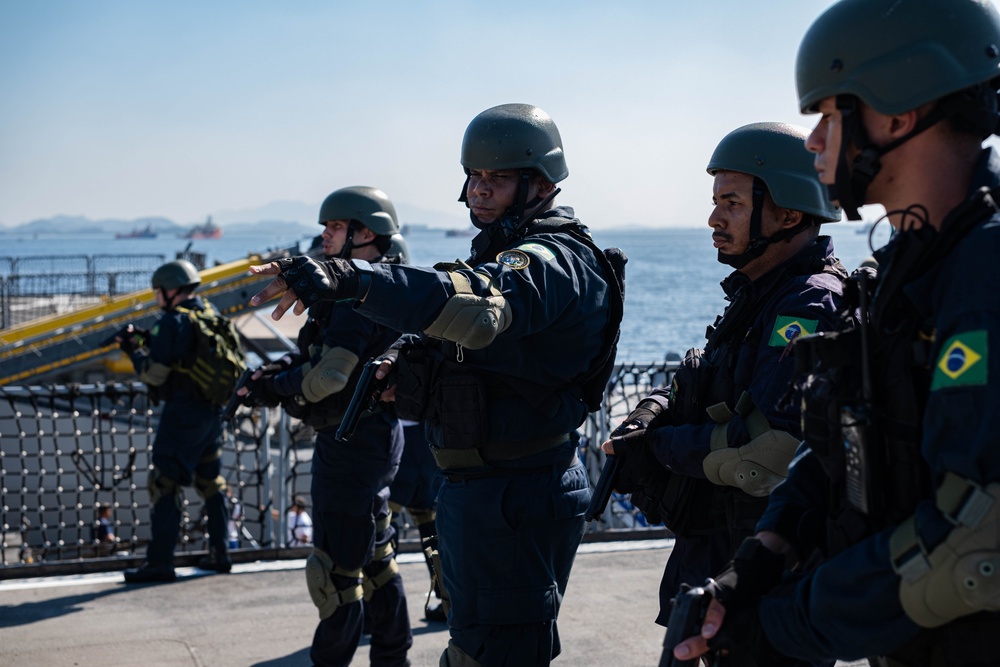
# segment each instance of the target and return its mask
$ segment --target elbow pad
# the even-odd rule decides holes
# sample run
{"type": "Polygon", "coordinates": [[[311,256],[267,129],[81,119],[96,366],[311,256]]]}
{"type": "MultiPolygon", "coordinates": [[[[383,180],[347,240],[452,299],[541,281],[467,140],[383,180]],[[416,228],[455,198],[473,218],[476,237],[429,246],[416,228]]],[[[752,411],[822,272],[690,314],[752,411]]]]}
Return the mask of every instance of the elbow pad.
{"type": "Polygon", "coordinates": [[[915,518],[911,516],[897,527],[889,539],[893,570],[900,576],[900,601],[906,615],[916,624],[925,628],[938,627],[958,618],[982,611],[1000,612],[1000,483],[995,482],[983,487],[949,471],[936,493],[936,506],[954,526],[944,540],[929,552],[917,533],[915,518]]]}
{"type": "Polygon", "coordinates": [[[171,371],[171,367],[157,362],[151,362],[147,368],[140,373],[139,377],[142,382],[149,386],[161,386],[166,382],[171,371]]]}
{"type": "Polygon", "coordinates": [[[473,293],[469,279],[466,275],[456,272],[448,272],[456,293],[448,299],[438,316],[423,332],[429,336],[450,341],[469,349],[481,349],[491,344],[497,335],[507,329],[510,325],[512,317],[510,305],[496,286],[487,276],[491,296],[479,296],[473,293]]]}
{"type": "Polygon", "coordinates": [[[736,413],[742,415],[751,439],[747,444],[738,448],[728,447],[728,424],[733,414],[724,403],[707,407],[708,413],[717,424],[711,435],[711,451],[703,462],[703,469],[709,481],[715,484],[735,487],[754,497],[765,497],[788,476],[788,467],[794,456],[800,442],[798,438],[787,432],[771,428],[766,418],[754,405],[748,392],[744,392],[737,403],[736,413]]]}
{"type": "Polygon", "coordinates": [[[302,395],[308,402],[317,403],[330,395],[342,390],[346,385],[359,360],[357,355],[342,347],[326,348],[321,358],[303,377],[302,384],[302,395]]]}

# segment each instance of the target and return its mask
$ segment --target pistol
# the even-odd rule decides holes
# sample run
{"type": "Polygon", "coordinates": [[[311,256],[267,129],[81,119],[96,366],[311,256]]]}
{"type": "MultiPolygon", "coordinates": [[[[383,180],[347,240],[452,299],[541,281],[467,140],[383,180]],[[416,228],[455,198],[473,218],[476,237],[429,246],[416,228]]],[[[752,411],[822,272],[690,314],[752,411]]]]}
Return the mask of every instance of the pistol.
{"type": "Polygon", "coordinates": [[[239,406],[243,404],[243,401],[246,396],[240,396],[238,392],[242,387],[248,387],[253,383],[252,376],[256,369],[247,368],[241,375],[228,401],[222,414],[222,419],[226,422],[231,421],[234,417],[239,406]]]}
{"type": "Polygon", "coordinates": [[[376,376],[376,371],[381,364],[381,359],[372,358],[365,365],[343,419],[335,435],[336,440],[346,442],[353,434],[364,411],[372,411],[376,408],[382,393],[388,387],[388,377],[378,380],[376,376]]]}
{"type": "Polygon", "coordinates": [[[585,516],[586,521],[594,521],[601,518],[610,500],[613,491],[621,461],[620,457],[613,455],[607,455],[606,460],[599,479],[592,495],[591,501],[586,511],[585,516]]]}
{"type": "Polygon", "coordinates": [[[692,587],[686,584],[681,584],[680,590],[673,600],[664,643],[664,648],[659,667],[694,667],[700,662],[698,658],[687,660],[678,660],[673,656],[673,652],[677,645],[689,638],[699,635],[708,605],[712,598],[712,594],[702,587],[692,587]]]}

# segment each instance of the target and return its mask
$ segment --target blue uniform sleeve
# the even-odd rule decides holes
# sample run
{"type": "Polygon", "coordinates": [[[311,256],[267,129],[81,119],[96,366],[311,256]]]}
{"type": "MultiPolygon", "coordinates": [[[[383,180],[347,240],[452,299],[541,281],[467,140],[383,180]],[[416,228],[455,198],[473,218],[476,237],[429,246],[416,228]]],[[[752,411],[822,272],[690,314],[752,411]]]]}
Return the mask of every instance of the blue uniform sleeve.
{"type": "MultiPolygon", "coordinates": [[[[734,396],[727,401],[731,410],[744,390],[749,393],[755,405],[766,418],[771,427],[800,436],[799,402],[786,400],[795,370],[795,362],[789,346],[792,331],[823,331],[832,327],[839,300],[839,282],[821,274],[809,279],[806,284],[798,283],[769,303],[755,321],[747,339],[738,351],[733,371],[734,396]]],[[[693,477],[705,478],[702,462],[709,453],[711,436],[716,424],[711,422],[657,429],[652,447],[658,460],[675,471],[693,477]]],[[[732,448],[749,443],[750,437],[744,418],[735,414],[727,426],[727,441],[732,448]]]]}
{"type": "Polygon", "coordinates": [[[187,315],[173,311],[164,314],[153,326],[147,348],[134,351],[130,357],[137,374],[143,375],[154,363],[169,367],[182,360],[192,346],[194,333],[187,315]]]}
{"type": "MultiPolygon", "coordinates": [[[[982,484],[1000,481],[1000,452],[996,435],[1000,430],[1000,363],[990,353],[1000,349],[1000,316],[992,272],[992,248],[997,248],[999,227],[994,224],[985,239],[981,227],[963,241],[940,269],[929,272],[906,289],[922,311],[934,313],[935,337],[931,383],[922,423],[921,456],[928,465],[935,485],[949,471],[982,484]]],[[[915,635],[919,629],[905,614],[899,601],[900,579],[890,565],[889,537],[897,526],[893,525],[832,556],[798,583],[793,596],[765,600],[761,607],[761,620],[772,643],[784,653],[814,659],[836,655],[844,659],[887,653],[915,635]]],[[[769,529],[780,524],[797,503],[810,504],[805,491],[811,482],[820,488],[826,483],[814,469],[801,480],[797,469],[786,483],[772,492],[770,508],[758,528],[769,529]]],[[[951,524],[943,517],[930,496],[916,506],[916,529],[929,552],[950,532],[951,524]]]]}

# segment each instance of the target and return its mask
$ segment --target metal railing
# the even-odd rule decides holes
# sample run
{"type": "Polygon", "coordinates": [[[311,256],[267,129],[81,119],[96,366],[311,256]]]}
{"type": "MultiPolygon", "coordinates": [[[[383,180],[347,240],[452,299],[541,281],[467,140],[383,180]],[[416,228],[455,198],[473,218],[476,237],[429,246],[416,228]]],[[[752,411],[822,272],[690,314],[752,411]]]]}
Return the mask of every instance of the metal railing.
{"type": "MultiPolygon", "coordinates": [[[[0,387],[0,578],[121,567],[120,558],[140,559],[149,540],[150,503],[146,482],[151,466],[151,452],[159,409],[150,403],[145,384],[132,383],[37,387],[0,387]],[[92,533],[100,505],[111,505],[115,542],[99,542],[92,533]]],[[[270,551],[269,557],[282,557],[287,506],[293,495],[309,495],[313,430],[279,410],[241,409],[224,434],[222,473],[245,512],[239,527],[239,550],[270,551]]],[[[677,363],[671,362],[619,365],[611,381],[601,410],[590,415],[581,428],[580,453],[593,484],[598,480],[605,458],[598,446],[650,388],[668,383],[677,363]]],[[[185,490],[178,556],[202,554],[208,549],[201,499],[191,490],[185,490]]],[[[615,495],[601,520],[588,526],[588,533],[646,529],[644,518],[633,509],[627,496],[615,495]]],[[[399,524],[401,543],[419,542],[419,535],[405,516],[399,524]]]]}

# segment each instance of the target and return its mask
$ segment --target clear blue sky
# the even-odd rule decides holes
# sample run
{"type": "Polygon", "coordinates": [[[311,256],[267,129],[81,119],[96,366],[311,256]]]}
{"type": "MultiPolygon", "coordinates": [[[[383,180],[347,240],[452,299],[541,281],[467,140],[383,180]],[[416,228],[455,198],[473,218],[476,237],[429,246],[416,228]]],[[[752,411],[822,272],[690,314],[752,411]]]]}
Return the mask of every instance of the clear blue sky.
{"type": "Polygon", "coordinates": [[[625,225],[700,226],[708,216],[712,181],[703,169],[719,138],[749,121],[779,120],[811,126],[814,119],[798,114],[793,78],[794,58],[802,34],[831,0],[733,0],[617,2],[583,0],[482,2],[440,1],[323,2],[72,0],[0,0],[0,225],[9,226],[58,214],[124,218],[163,215],[185,225],[220,210],[255,208],[277,200],[318,204],[332,189],[361,183],[383,188],[400,206],[438,214],[446,224],[466,217],[456,199],[464,177],[458,162],[463,129],[479,111],[504,102],[528,102],[546,109],[561,129],[570,170],[558,203],[573,205],[583,221],[598,229],[625,225]]]}

